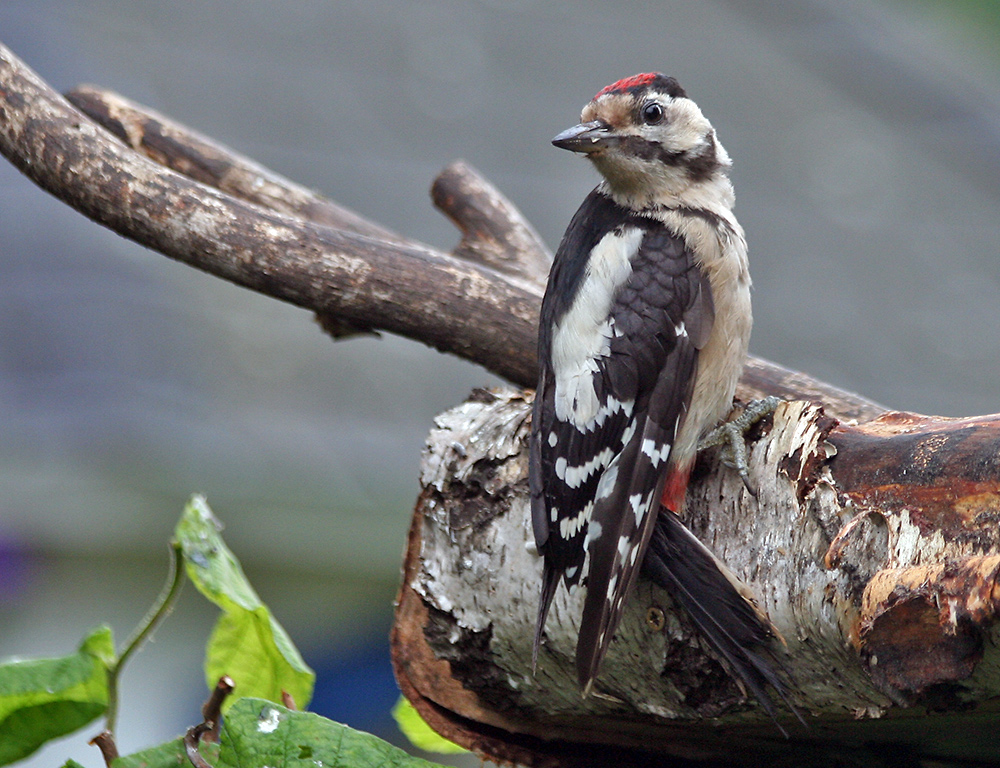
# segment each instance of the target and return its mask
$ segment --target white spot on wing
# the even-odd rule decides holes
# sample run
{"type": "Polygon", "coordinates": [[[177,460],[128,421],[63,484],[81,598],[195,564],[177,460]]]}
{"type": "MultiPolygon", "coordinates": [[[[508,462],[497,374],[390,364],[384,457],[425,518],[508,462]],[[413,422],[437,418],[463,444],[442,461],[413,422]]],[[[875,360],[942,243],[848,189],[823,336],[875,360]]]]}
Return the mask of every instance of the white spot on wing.
{"type": "Polygon", "coordinates": [[[557,477],[558,478],[565,481],[565,477],[567,469],[567,461],[565,457],[559,457],[554,464],[554,470],[557,477]]]}
{"type": "Polygon", "coordinates": [[[593,426],[602,426],[608,417],[621,409],[621,402],[609,395],[606,404],[598,409],[593,421],[593,426]]]}
{"type": "Polygon", "coordinates": [[[623,432],[621,442],[622,446],[628,445],[635,433],[637,426],[637,422],[633,419],[628,424],[623,432]]]}
{"type": "Polygon", "coordinates": [[[587,534],[584,542],[585,548],[588,548],[591,543],[600,539],[602,532],[602,527],[600,523],[593,520],[589,525],[587,534]]]}
{"type": "Polygon", "coordinates": [[[593,509],[593,502],[589,502],[577,515],[571,517],[567,516],[559,520],[560,530],[560,534],[563,539],[569,539],[577,535],[588,523],[593,509]]]}
{"type": "Polygon", "coordinates": [[[566,486],[570,488],[577,488],[595,472],[604,469],[612,460],[615,454],[610,448],[606,448],[581,466],[567,466],[564,458],[557,459],[555,467],[556,475],[565,482],[566,486]],[[560,462],[563,463],[560,469],[560,462]]]}
{"type": "Polygon", "coordinates": [[[629,547],[630,541],[629,537],[624,535],[620,537],[618,545],[618,552],[620,557],[624,558],[628,551],[629,547]]]}
{"type": "Polygon", "coordinates": [[[549,446],[554,448],[557,445],[558,439],[557,433],[555,431],[551,431],[548,438],[548,442],[549,446]]]}
{"type": "Polygon", "coordinates": [[[646,514],[650,509],[652,498],[652,491],[643,496],[640,494],[636,494],[630,497],[629,501],[635,516],[635,523],[636,527],[640,527],[646,514]]]}
{"type": "Polygon", "coordinates": [[[665,462],[669,456],[671,448],[671,444],[665,443],[658,448],[656,443],[650,439],[644,439],[641,446],[642,453],[649,457],[654,467],[658,467],[661,463],[665,462]]]}
{"type": "Polygon", "coordinates": [[[601,500],[609,497],[612,493],[617,482],[618,476],[618,463],[615,459],[603,474],[598,484],[595,495],[595,500],[601,500]]]}

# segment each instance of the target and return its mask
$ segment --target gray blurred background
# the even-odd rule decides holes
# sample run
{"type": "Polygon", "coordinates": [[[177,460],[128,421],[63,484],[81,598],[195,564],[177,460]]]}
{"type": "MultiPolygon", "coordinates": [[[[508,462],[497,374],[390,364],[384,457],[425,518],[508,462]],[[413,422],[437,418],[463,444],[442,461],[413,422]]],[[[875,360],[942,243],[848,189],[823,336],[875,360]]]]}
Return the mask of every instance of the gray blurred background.
{"type": "MultiPolygon", "coordinates": [[[[6,0],[0,4],[0,39],[59,90],[88,82],[116,89],[409,236],[448,250],[458,236],[427,201],[435,173],[458,156],[478,167],[520,207],[552,247],[596,177],[586,163],[548,144],[599,88],[620,77],[654,69],[676,76],[708,115],[733,158],[739,217],[748,233],[756,293],[752,352],[899,409],[954,416],[1000,411],[1000,70],[995,3],[834,0],[703,0],[699,2],[555,3],[538,0],[353,0],[137,2],[133,0],[6,0]]],[[[223,283],[121,239],[47,196],[0,161],[0,655],[68,654],[91,625],[107,620],[122,641],[160,588],[172,526],[191,492],[206,494],[256,585],[321,675],[315,710],[395,739],[386,714],[394,699],[385,640],[424,437],[435,414],[496,379],[481,369],[396,337],[331,343],[307,313],[223,283]]],[[[215,613],[189,588],[179,608],[126,673],[119,745],[128,752],[176,735],[195,720],[204,692],[200,654],[215,613]]],[[[101,757],[85,743],[97,726],[40,753],[28,765],[58,765],[69,756],[97,768],[101,757]]]]}

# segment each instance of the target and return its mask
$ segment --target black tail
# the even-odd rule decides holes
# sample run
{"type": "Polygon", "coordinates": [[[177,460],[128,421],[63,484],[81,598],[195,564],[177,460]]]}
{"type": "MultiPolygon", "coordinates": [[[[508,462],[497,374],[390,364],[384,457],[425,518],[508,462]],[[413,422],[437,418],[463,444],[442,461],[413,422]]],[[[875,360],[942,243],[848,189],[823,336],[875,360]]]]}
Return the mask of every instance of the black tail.
{"type": "Polygon", "coordinates": [[[543,569],[543,579],[536,624],[532,654],[532,666],[533,672],[537,670],[537,658],[545,623],[555,592],[560,580],[560,573],[546,564],[543,569]]]}
{"type": "Polygon", "coordinates": [[[674,513],[661,507],[643,565],[644,574],[675,597],[708,642],[727,662],[732,671],[752,693],[787,737],[787,733],[777,720],[777,711],[767,689],[772,688],[802,723],[806,724],[787,698],[787,689],[779,674],[781,666],[769,650],[776,637],[770,624],[738,589],[736,577],[688,530],[674,513]]]}

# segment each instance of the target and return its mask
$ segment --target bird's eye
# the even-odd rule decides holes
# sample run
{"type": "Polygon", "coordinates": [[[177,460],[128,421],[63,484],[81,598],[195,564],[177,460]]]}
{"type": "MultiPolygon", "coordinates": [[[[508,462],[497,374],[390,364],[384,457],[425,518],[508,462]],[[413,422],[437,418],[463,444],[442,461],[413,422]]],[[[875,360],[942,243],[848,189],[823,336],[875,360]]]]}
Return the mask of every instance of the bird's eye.
{"type": "Polygon", "coordinates": [[[663,107],[655,101],[650,101],[641,108],[641,115],[644,122],[648,125],[655,125],[662,122],[665,115],[663,107]]]}

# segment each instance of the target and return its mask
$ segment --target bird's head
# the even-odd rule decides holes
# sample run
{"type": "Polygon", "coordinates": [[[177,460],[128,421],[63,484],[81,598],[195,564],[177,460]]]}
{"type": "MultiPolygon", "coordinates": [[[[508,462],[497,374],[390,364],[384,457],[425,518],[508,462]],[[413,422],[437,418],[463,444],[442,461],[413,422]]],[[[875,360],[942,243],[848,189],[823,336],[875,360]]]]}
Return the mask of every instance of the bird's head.
{"type": "Polygon", "coordinates": [[[584,154],[591,160],[606,180],[612,194],[642,205],[680,196],[693,186],[708,183],[722,176],[731,162],[725,150],[716,138],[714,130],[695,103],[688,98],[676,80],[658,73],[646,73],[623,79],[603,89],[583,108],[580,124],[561,133],[551,141],[555,146],[584,154]]]}

